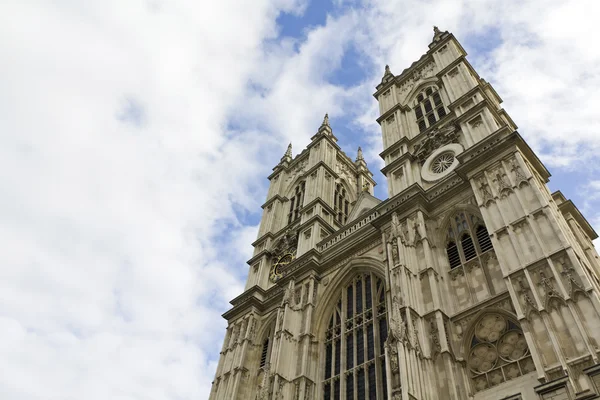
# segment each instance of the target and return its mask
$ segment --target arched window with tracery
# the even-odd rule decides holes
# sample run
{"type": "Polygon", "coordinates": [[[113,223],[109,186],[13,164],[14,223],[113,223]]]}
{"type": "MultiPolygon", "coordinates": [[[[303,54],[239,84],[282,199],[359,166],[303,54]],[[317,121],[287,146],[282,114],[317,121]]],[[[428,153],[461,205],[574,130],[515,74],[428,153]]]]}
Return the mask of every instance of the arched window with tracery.
{"type": "Polygon", "coordinates": [[[296,220],[300,217],[300,211],[302,207],[304,199],[305,187],[305,181],[301,181],[295,188],[290,200],[290,207],[288,217],[288,224],[290,224],[296,220]]]}
{"type": "Polygon", "coordinates": [[[451,270],[452,269],[459,267],[471,260],[482,255],[493,248],[488,232],[482,220],[477,216],[463,212],[459,212],[451,222],[447,232],[446,250],[451,270]]]}
{"type": "Polygon", "coordinates": [[[517,321],[498,313],[486,313],[475,324],[474,331],[470,339],[470,346],[467,351],[468,357],[467,364],[475,393],[481,391],[526,374],[536,370],[523,332],[517,321]]]}
{"type": "Polygon", "coordinates": [[[385,289],[384,280],[372,273],[361,273],[349,284],[342,289],[327,326],[325,341],[325,357],[323,377],[323,400],[373,400],[387,398],[385,358],[384,345],[387,338],[387,312],[385,300],[385,289]]]}
{"type": "Polygon", "coordinates": [[[447,114],[446,110],[442,101],[439,90],[434,86],[429,86],[417,95],[415,102],[414,109],[417,124],[420,132],[422,132],[434,124],[447,114]]]}
{"type": "Polygon", "coordinates": [[[346,197],[346,191],[342,184],[338,183],[335,188],[334,195],[334,210],[336,213],[335,219],[342,225],[346,223],[349,212],[349,202],[346,197]]]}

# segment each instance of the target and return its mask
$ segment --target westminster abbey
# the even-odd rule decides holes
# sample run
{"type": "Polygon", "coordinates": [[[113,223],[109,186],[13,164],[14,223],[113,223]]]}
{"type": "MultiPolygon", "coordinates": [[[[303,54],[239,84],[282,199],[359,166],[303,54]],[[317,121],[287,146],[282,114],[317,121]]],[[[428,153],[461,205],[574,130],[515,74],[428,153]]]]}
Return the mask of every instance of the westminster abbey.
{"type": "Polygon", "coordinates": [[[231,301],[232,308],[224,314],[228,324],[210,399],[355,400],[464,400],[567,400],[600,399],[600,262],[592,241],[598,235],[571,201],[547,188],[549,172],[521,136],[493,87],[479,76],[467,60],[465,51],[453,34],[436,29],[426,54],[397,76],[388,66],[373,96],[378,101],[383,142],[383,175],[387,178],[388,200],[373,197],[374,180],[359,148],[354,161],[341,151],[327,116],[303,152],[293,157],[291,145],[269,177],[270,183],[244,292],[231,301]]]}

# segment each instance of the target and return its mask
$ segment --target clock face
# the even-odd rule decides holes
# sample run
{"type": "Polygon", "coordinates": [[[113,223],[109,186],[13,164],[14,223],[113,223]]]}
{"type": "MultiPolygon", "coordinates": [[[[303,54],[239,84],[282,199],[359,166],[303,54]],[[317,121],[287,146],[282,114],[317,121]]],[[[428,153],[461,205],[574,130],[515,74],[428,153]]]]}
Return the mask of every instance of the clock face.
{"type": "Polygon", "coordinates": [[[276,282],[280,278],[282,277],[282,273],[281,269],[288,264],[294,260],[294,253],[286,253],[275,260],[272,266],[270,271],[269,278],[272,282],[276,282]]]}

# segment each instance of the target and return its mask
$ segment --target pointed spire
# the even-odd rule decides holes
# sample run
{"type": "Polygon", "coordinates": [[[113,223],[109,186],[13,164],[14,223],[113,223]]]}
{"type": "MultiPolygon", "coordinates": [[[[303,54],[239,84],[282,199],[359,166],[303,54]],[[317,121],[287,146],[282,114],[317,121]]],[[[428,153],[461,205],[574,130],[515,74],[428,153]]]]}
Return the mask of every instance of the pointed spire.
{"type": "Polygon", "coordinates": [[[329,117],[327,113],[326,113],[320,126],[317,132],[311,139],[314,140],[321,135],[333,136],[332,135],[332,130],[329,123],[329,117]]]}
{"type": "Polygon", "coordinates": [[[290,142],[284,155],[281,159],[280,164],[286,162],[288,163],[292,161],[292,143],[290,142]]]}
{"type": "Polygon", "coordinates": [[[361,147],[359,146],[358,148],[356,160],[354,161],[357,161],[364,160],[363,153],[361,147]]]}
{"type": "Polygon", "coordinates": [[[389,65],[386,65],[385,68],[384,74],[382,78],[382,82],[386,82],[393,78],[394,76],[390,69],[389,65]]]}

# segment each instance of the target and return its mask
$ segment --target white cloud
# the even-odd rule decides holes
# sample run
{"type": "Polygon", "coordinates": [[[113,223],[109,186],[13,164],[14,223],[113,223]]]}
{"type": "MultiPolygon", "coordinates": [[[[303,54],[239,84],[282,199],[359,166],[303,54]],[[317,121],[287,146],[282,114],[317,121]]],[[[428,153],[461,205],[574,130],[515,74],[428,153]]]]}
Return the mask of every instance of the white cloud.
{"type": "Polygon", "coordinates": [[[529,141],[543,150],[547,163],[572,168],[580,157],[596,160],[600,83],[596,68],[600,53],[591,43],[597,7],[593,1],[403,1],[335,2],[352,6],[327,19],[326,25],[307,30],[305,38],[278,40],[275,19],[281,10],[301,14],[306,7],[306,1],[193,3],[156,1],[20,3],[0,5],[0,159],[0,240],[4,245],[0,287],[0,397],[12,399],[56,399],[207,398],[224,332],[220,314],[243,288],[243,277],[257,227],[239,216],[260,211],[266,190],[266,177],[291,140],[297,154],[319,126],[323,113],[348,118],[362,131],[361,143],[372,168],[376,170],[381,146],[376,105],[371,96],[387,62],[397,74],[425,52],[434,24],[451,31],[465,44],[496,28],[501,42],[484,58],[474,53],[469,57],[505,100],[505,106],[529,141]],[[329,83],[349,46],[356,46],[373,69],[365,81],[346,88],[329,83]]]}
{"type": "Polygon", "coordinates": [[[234,210],[256,210],[264,198],[265,166],[260,163],[261,141],[272,141],[264,132],[228,130],[226,117],[245,90],[246,81],[260,56],[263,40],[276,34],[275,19],[280,10],[297,10],[301,2],[221,2],[217,5],[192,5],[186,2],[141,2],[4,4],[1,9],[0,47],[3,54],[0,84],[0,173],[3,262],[0,272],[0,397],[10,399],[62,399],[207,398],[214,369],[214,349],[221,346],[224,324],[220,316],[229,300],[242,290],[250,234],[257,231],[238,222],[234,210]],[[216,247],[218,228],[227,224],[238,229],[247,249],[225,259],[216,247]]]}

